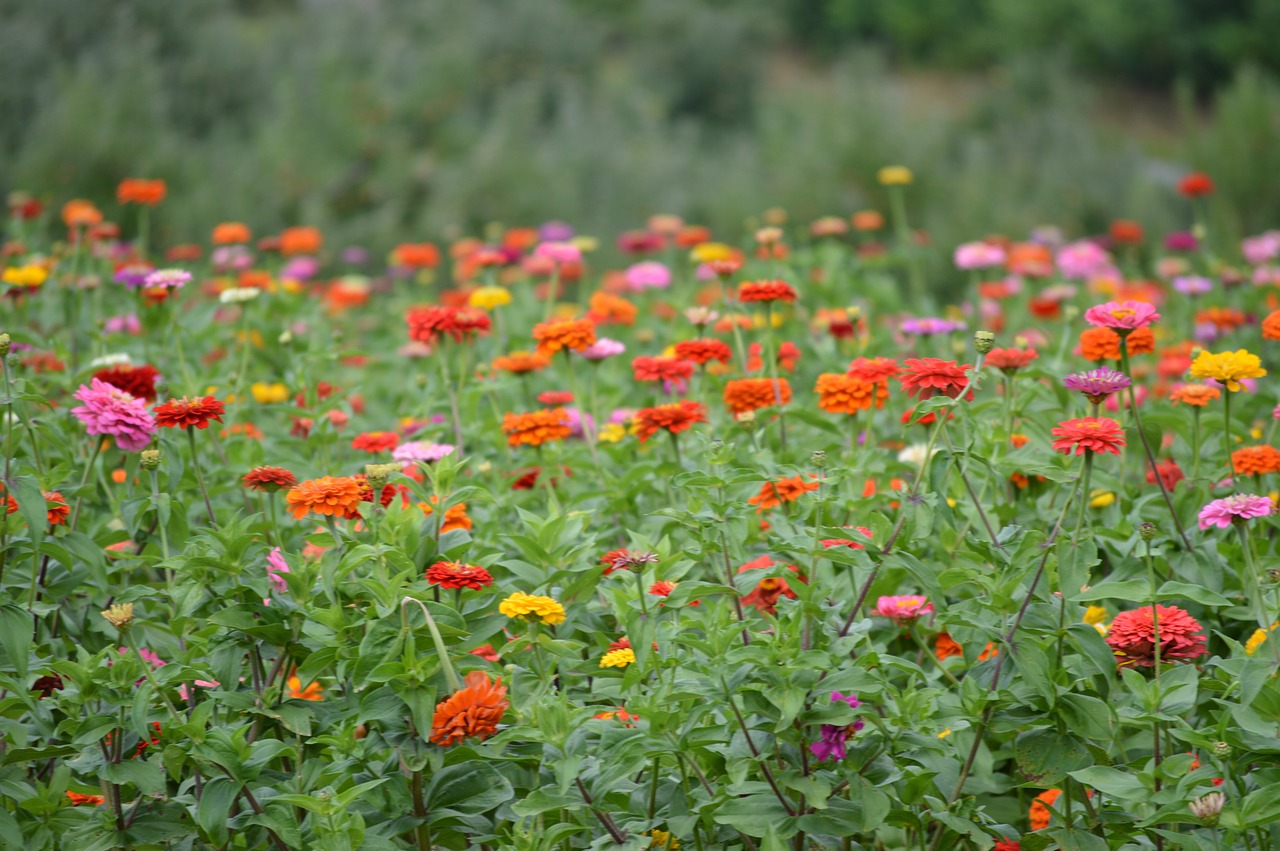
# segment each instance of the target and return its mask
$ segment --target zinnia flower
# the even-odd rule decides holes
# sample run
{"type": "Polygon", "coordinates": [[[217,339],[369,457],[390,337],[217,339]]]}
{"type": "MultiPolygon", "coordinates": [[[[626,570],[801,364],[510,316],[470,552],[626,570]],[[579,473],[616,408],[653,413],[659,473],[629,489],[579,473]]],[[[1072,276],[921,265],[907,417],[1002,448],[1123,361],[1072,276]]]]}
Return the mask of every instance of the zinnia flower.
{"type": "Polygon", "coordinates": [[[313,681],[304,688],[298,676],[295,674],[288,677],[286,684],[286,697],[306,701],[322,701],[324,688],[317,682],[313,681]]]}
{"type": "Polygon", "coordinates": [[[738,300],[742,302],[760,302],[771,303],[775,301],[794,302],[797,297],[796,291],[786,282],[777,280],[742,283],[738,292],[738,300]]]}
{"type": "Polygon", "coordinates": [[[1263,475],[1271,473],[1280,472],[1280,451],[1269,445],[1262,445],[1242,448],[1233,452],[1231,457],[1233,469],[1237,475],[1263,475]]]}
{"type": "Polygon", "coordinates": [[[783,478],[773,482],[765,482],[758,494],[748,500],[749,504],[757,505],[757,513],[761,513],[770,508],[796,500],[805,493],[818,490],[820,486],[819,481],[804,482],[802,475],[789,478],[783,478]]]}
{"type": "Polygon", "coordinates": [[[1053,449],[1065,455],[1082,455],[1088,452],[1120,454],[1120,448],[1127,446],[1123,430],[1119,423],[1107,417],[1084,417],[1060,422],[1051,432],[1057,438],[1053,444],[1053,449]]]}
{"type": "MultiPolygon", "coordinates": [[[[788,582],[785,578],[772,576],[761,579],[754,589],[741,599],[745,605],[753,606],[763,613],[775,616],[777,601],[784,596],[789,599],[796,599],[798,594],[789,588],[788,582]]],[[[767,554],[761,556],[738,567],[738,574],[750,571],[774,567],[775,563],[767,554]]],[[[787,569],[793,573],[800,574],[796,565],[788,565],[787,569]]],[[[802,582],[806,581],[803,576],[796,577],[802,582]]]]}
{"type": "Polygon", "coordinates": [[[832,413],[842,413],[851,415],[870,408],[875,403],[877,408],[883,407],[883,400],[878,397],[877,384],[858,378],[835,373],[822,373],[818,378],[814,389],[819,396],[819,406],[822,410],[832,413]]]}
{"type": "Polygon", "coordinates": [[[1247,641],[1245,645],[1245,651],[1248,656],[1253,656],[1259,647],[1268,640],[1269,634],[1275,631],[1280,626],[1280,622],[1275,622],[1266,630],[1258,627],[1247,641]]]}
{"type": "Polygon", "coordinates": [[[454,453],[456,447],[448,444],[441,444],[422,441],[411,441],[395,447],[392,452],[392,458],[397,461],[404,462],[435,462],[454,453]]]}
{"type": "Polygon", "coordinates": [[[1207,529],[1211,527],[1226,528],[1233,524],[1242,524],[1251,519],[1268,516],[1273,513],[1275,506],[1270,497],[1247,494],[1234,494],[1225,498],[1214,500],[1203,507],[1199,514],[1198,520],[1200,529],[1207,529]]]}
{"type": "Polygon", "coordinates": [[[495,734],[509,703],[501,678],[494,682],[484,671],[471,671],[464,677],[465,686],[436,706],[429,741],[440,746],[451,746],[469,737],[482,741],[495,734]]]}
{"type": "Polygon", "coordinates": [[[1212,379],[1226,385],[1227,389],[1232,392],[1240,391],[1242,379],[1257,378],[1267,375],[1267,370],[1263,369],[1259,357],[1243,349],[1233,352],[1211,353],[1203,350],[1192,364],[1190,370],[1191,377],[1198,379],[1212,379]]]}
{"type": "Polygon", "coordinates": [[[430,584],[449,589],[467,588],[475,590],[491,586],[494,580],[491,574],[483,567],[459,562],[438,561],[426,570],[425,578],[430,584]]]}
{"type": "Polygon", "coordinates": [[[364,483],[354,477],[324,477],[302,482],[286,494],[287,505],[297,520],[311,513],[346,519],[358,517],[358,507],[361,501],[364,483]]]}
{"type": "Polygon", "coordinates": [[[672,434],[677,434],[690,428],[696,423],[707,422],[705,406],[700,403],[688,400],[683,400],[677,403],[642,409],[637,412],[635,418],[637,435],[642,443],[646,441],[660,430],[665,430],[672,434]]]}
{"type": "Polygon", "coordinates": [[[524,374],[534,372],[549,366],[550,362],[549,356],[540,352],[517,351],[497,358],[493,361],[492,365],[495,370],[510,372],[516,374],[524,374]]]}
{"type": "Polygon", "coordinates": [[[1052,814],[1050,809],[1061,794],[1061,789],[1054,788],[1045,791],[1036,796],[1030,807],[1029,814],[1030,827],[1032,831],[1042,830],[1048,827],[1052,814]]]}
{"type": "Polygon", "coordinates": [[[612,650],[604,654],[601,659],[599,665],[602,669],[611,667],[624,668],[636,661],[636,656],[634,650],[629,647],[620,649],[612,650]]]}
{"type": "Polygon", "coordinates": [[[180,399],[171,400],[154,407],[157,426],[171,428],[190,428],[207,429],[210,421],[223,422],[221,416],[225,412],[223,403],[212,396],[193,399],[184,396],[180,399]]]}
{"type": "Polygon", "coordinates": [[[1207,175],[1201,172],[1191,172],[1181,179],[1178,185],[1178,191],[1187,198],[1196,198],[1209,195],[1214,191],[1214,184],[1212,179],[1207,175]]]}
{"type": "Polygon", "coordinates": [[[352,448],[374,454],[395,449],[399,442],[399,436],[395,432],[381,431],[360,433],[352,441],[352,448]]]}
{"type": "Polygon", "coordinates": [[[1066,388],[1080,392],[1093,404],[1102,404],[1108,397],[1130,386],[1131,380],[1123,373],[1108,367],[1072,374],[1065,377],[1062,383],[1066,388]]]}
{"type": "MultiPolygon", "coordinates": [[[[967,371],[972,368],[970,364],[960,364],[935,358],[909,358],[904,361],[905,371],[896,377],[909,396],[927,399],[940,394],[955,399],[968,386],[967,371]]],[[[970,390],[965,396],[965,400],[972,400],[974,391],[970,390]]]]}
{"type": "Polygon", "coordinates": [[[159,372],[154,366],[148,365],[133,366],[125,364],[110,367],[97,372],[92,376],[133,396],[150,402],[156,399],[155,383],[159,372]]]}
{"type": "MultiPolygon", "coordinates": [[[[821,739],[810,746],[810,751],[820,763],[829,759],[838,761],[844,759],[847,753],[845,743],[864,727],[864,723],[860,718],[851,723],[844,725],[821,724],[821,739]]],[[[843,702],[852,709],[856,709],[861,704],[855,694],[845,695],[838,692],[831,692],[831,702],[843,702]]]]}
{"type": "Polygon", "coordinates": [[[89,385],[81,385],[73,397],[82,403],[70,412],[85,425],[88,435],[107,435],[113,437],[121,450],[135,452],[147,446],[156,428],[156,423],[145,402],[96,378],[92,378],[89,385]]]}
{"type": "Polygon", "coordinates": [[[65,499],[60,492],[52,491],[41,491],[46,503],[46,520],[50,527],[66,524],[70,513],[70,508],[65,499]]]}
{"type": "Polygon", "coordinates": [[[710,338],[701,338],[696,340],[682,341],[675,344],[675,356],[681,360],[703,365],[712,360],[718,360],[723,363],[728,363],[732,355],[729,345],[721,340],[710,338]]]}
{"type": "Polygon", "coordinates": [[[572,434],[568,412],[561,408],[526,413],[506,413],[502,425],[502,430],[507,436],[509,445],[515,447],[523,444],[537,447],[546,443],[566,439],[572,434]]]}
{"type": "Polygon", "coordinates": [[[512,619],[519,618],[529,621],[536,620],[544,624],[553,625],[565,622],[566,614],[562,605],[551,597],[531,595],[516,591],[499,604],[499,612],[512,619]]]}
{"type": "MultiPolygon", "coordinates": [[[[1152,667],[1155,663],[1155,643],[1156,629],[1151,606],[1140,609],[1119,613],[1112,622],[1105,640],[1115,653],[1120,667],[1152,667]]],[[[1162,662],[1187,661],[1206,654],[1205,636],[1199,623],[1190,615],[1179,607],[1157,605],[1160,655],[1162,662]]]]}
{"type": "Polygon", "coordinates": [[[691,378],[694,370],[694,363],[676,358],[642,356],[634,359],[632,363],[634,378],[638,381],[646,382],[665,381],[683,381],[691,378]]]}
{"type": "Polygon", "coordinates": [[[908,623],[925,614],[934,613],[934,608],[932,604],[926,597],[918,595],[906,595],[904,596],[882,596],[877,599],[876,614],[893,620],[900,625],[908,623]]]}
{"type": "Polygon", "coordinates": [[[776,381],[766,378],[743,378],[729,381],[724,385],[723,398],[730,411],[735,415],[780,404],[785,405],[791,401],[792,396],[790,384],[784,377],[776,381]]]}
{"type": "Polygon", "coordinates": [[[583,351],[596,342],[596,331],[594,323],[589,319],[583,318],[548,322],[535,325],[532,333],[537,343],[537,350],[546,355],[552,355],[562,350],[583,351]]]}
{"type": "Polygon", "coordinates": [[[999,369],[1007,375],[1013,375],[1019,370],[1027,366],[1040,355],[1032,348],[993,348],[986,356],[986,364],[999,369]]]}
{"type": "Polygon", "coordinates": [[[273,492],[292,487],[297,483],[296,476],[286,469],[274,466],[259,466],[248,472],[242,479],[244,486],[258,491],[273,492]]]}
{"type": "Polygon", "coordinates": [[[1193,407],[1204,407],[1214,400],[1220,398],[1221,393],[1217,387],[1201,384],[1186,384],[1176,389],[1170,396],[1175,405],[1180,402],[1193,407]]]}
{"type": "MultiPolygon", "coordinates": [[[[445,509],[443,524],[439,530],[441,534],[460,529],[470,531],[473,527],[473,523],[467,514],[467,508],[465,503],[457,503],[445,509]]],[[[427,518],[433,514],[433,506],[439,504],[440,496],[432,495],[428,502],[418,502],[417,506],[427,518]]]]}
{"type": "Polygon", "coordinates": [[[477,334],[487,334],[491,327],[491,319],[482,311],[468,307],[444,306],[427,306],[410,310],[406,315],[410,340],[425,343],[434,343],[441,334],[446,334],[459,343],[477,334]]]}
{"type": "Polygon", "coordinates": [[[1096,327],[1104,327],[1123,332],[1127,332],[1148,326],[1160,319],[1160,315],[1151,304],[1134,301],[1110,302],[1089,308],[1084,315],[1085,320],[1096,327]]]}

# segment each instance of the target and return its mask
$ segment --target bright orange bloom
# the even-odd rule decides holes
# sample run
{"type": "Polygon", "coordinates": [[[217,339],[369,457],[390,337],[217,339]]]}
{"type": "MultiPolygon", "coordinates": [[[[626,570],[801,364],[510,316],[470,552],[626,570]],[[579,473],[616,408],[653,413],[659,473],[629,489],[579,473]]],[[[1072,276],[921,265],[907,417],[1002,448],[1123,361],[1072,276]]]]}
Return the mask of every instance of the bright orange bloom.
{"type": "Polygon", "coordinates": [[[1041,830],[1049,826],[1051,815],[1049,807],[1054,805],[1061,793],[1061,789],[1053,788],[1037,795],[1030,808],[1029,812],[1030,830],[1035,831],[1041,830]]]}
{"type": "Polygon", "coordinates": [[[1280,309],[1270,313],[1262,322],[1262,335],[1264,339],[1273,340],[1280,340],[1280,309]]]}
{"type": "Polygon", "coordinates": [[[770,303],[776,301],[794,302],[797,297],[796,291],[786,282],[778,280],[747,282],[740,285],[738,293],[738,300],[742,302],[763,302],[770,303]]]}
{"type": "Polygon", "coordinates": [[[518,374],[525,374],[540,370],[550,365],[550,359],[548,355],[538,352],[517,351],[494,359],[492,365],[493,369],[518,374]]]}
{"type": "Polygon", "coordinates": [[[83,794],[67,790],[65,794],[70,803],[74,806],[78,806],[87,804],[96,806],[105,803],[105,797],[101,795],[83,794]]]}
{"type": "Polygon", "coordinates": [[[505,415],[502,425],[502,430],[507,436],[509,445],[514,447],[524,444],[537,447],[549,442],[562,440],[572,435],[568,414],[562,407],[525,413],[509,413],[505,415]]]}
{"type": "Polygon", "coordinates": [[[873,210],[865,210],[854,213],[851,217],[851,221],[855,230],[866,232],[867,231],[876,231],[882,229],[884,225],[884,217],[880,212],[873,210]]]}
{"type": "Polygon", "coordinates": [[[612,324],[632,325],[638,313],[638,308],[632,303],[626,299],[608,292],[598,291],[590,297],[588,317],[592,322],[600,324],[612,324]]]}
{"type": "Polygon", "coordinates": [[[749,504],[757,505],[757,513],[761,513],[770,508],[796,500],[805,493],[818,490],[820,486],[819,481],[804,482],[802,475],[765,483],[758,494],[748,500],[749,504]]]}
{"type": "Polygon", "coordinates": [[[1214,307],[1206,308],[1196,311],[1195,316],[1196,325],[1210,324],[1220,331],[1227,332],[1234,330],[1246,324],[1247,318],[1242,311],[1228,307],[1214,307]]]}
{"type": "Polygon", "coordinates": [[[211,421],[223,422],[221,416],[225,412],[223,403],[212,396],[172,399],[156,406],[154,412],[157,426],[169,428],[191,428],[206,429],[211,421]]]}
{"type": "Polygon", "coordinates": [[[1242,447],[1231,454],[1234,472],[1239,475],[1263,475],[1271,473],[1280,472],[1280,451],[1269,445],[1242,447]]]}
{"type": "Polygon", "coordinates": [[[52,491],[43,491],[42,494],[46,502],[47,522],[51,527],[65,524],[70,514],[70,508],[60,492],[52,491]]]}
{"type": "Polygon", "coordinates": [[[102,213],[91,202],[81,199],[74,199],[69,201],[63,206],[61,214],[64,224],[69,228],[74,228],[82,226],[91,226],[99,224],[103,218],[102,213]]]}
{"type": "Polygon", "coordinates": [[[574,350],[579,351],[587,348],[596,342],[595,324],[589,319],[585,318],[547,322],[535,325],[532,333],[537,343],[537,350],[544,355],[553,355],[562,350],[574,350]]]}
{"type": "Polygon", "coordinates": [[[673,435],[693,427],[694,423],[707,422],[705,406],[700,403],[688,400],[683,400],[677,403],[642,409],[637,412],[635,416],[638,437],[642,443],[663,428],[673,435]]]}
{"type": "MultiPolygon", "coordinates": [[[[470,531],[473,527],[473,522],[467,514],[467,508],[465,503],[458,503],[446,508],[444,516],[444,521],[440,530],[441,534],[460,529],[470,531]]],[[[423,513],[425,517],[433,514],[432,506],[438,504],[440,499],[438,496],[431,496],[429,502],[418,502],[417,506],[423,513]]]]}
{"type": "MultiPolygon", "coordinates": [[[[1081,355],[1090,361],[1120,360],[1120,337],[1115,331],[1105,327],[1093,327],[1082,332],[1080,337],[1081,355]]],[[[1154,333],[1148,326],[1132,331],[1125,340],[1130,356],[1155,352],[1154,333]]]]}
{"type": "Polygon", "coordinates": [[[1116,220],[1111,223],[1109,230],[1112,241],[1117,245],[1138,245],[1142,243],[1144,238],[1144,232],[1140,223],[1130,220],[1116,220]]]}
{"type": "Polygon", "coordinates": [[[484,671],[473,671],[466,674],[464,687],[436,705],[430,738],[432,743],[442,746],[450,746],[470,737],[482,741],[496,733],[497,727],[510,704],[505,696],[507,691],[500,678],[495,683],[484,671]]]}
{"type": "Polygon", "coordinates": [[[318,682],[311,682],[303,689],[300,679],[294,674],[288,678],[286,686],[286,697],[294,699],[309,701],[322,701],[324,689],[318,682]]]}
{"type": "Polygon", "coordinates": [[[254,468],[242,477],[242,482],[245,487],[264,492],[275,492],[286,488],[290,488],[297,484],[297,480],[290,470],[276,466],[260,466],[254,468]]]}
{"type": "Polygon", "coordinates": [[[711,232],[707,227],[695,225],[689,225],[681,228],[675,235],[676,245],[681,248],[692,248],[703,243],[710,241],[712,236],[711,232]]]}
{"type": "Polygon", "coordinates": [[[1006,258],[1006,265],[1011,273],[1032,277],[1046,277],[1052,274],[1054,266],[1052,250],[1048,246],[1036,243],[1016,243],[1008,248],[1006,258]]]}
{"type": "Polygon", "coordinates": [[[440,261],[440,253],[438,247],[431,243],[423,243],[417,244],[406,243],[397,246],[392,253],[395,265],[403,267],[418,268],[436,268],[440,261]]]}
{"type": "Polygon", "coordinates": [[[1221,393],[1219,389],[1210,385],[1198,384],[1187,384],[1178,388],[1170,395],[1170,399],[1176,404],[1180,402],[1193,407],[1204,407],[1220,397],[1221,393]]]}
{"type": "Polygon", "coordinates": [[[675,358],[642,356],[635,358],[632,362],[634,378],[638,381],[650,382],[663,381],[676,381],[687,380],[692,376],[695,365],[691,362],[675,358]]]}
{"type": "Polygon", "coordinates": [[[712,338],[701,338],[693,340],[682,341],[675,344],[675,353],[677,358],[698,364],[703,365],[712,360],[718,360],[723,363],[728,363],[732,355],[730,347],[723,341],[712,338]]]}
{"type": "Polygon", "coordinates": [[[167,190],[165,182],[159,179],[153,180],[134,178],[122,180],[117,189],[117,199],[121,204],[131,203],[149,206],[157,206],[165,197],[167,190]]]}
{"type": "Polygon", "coordinates": [[[318,229],[311,227],[292,227],[284,230],[279,236],[279,250],[285,255],[313,254],[318,252],[323,244],[323,236],[318,229]]]}
{"type": "Polygon", "coordinates": [[[877,407],[883,407],[883,400],[877,400],[877,384],[840,374],[824,373],[819,376],[814,391],[819,394],[819,405],[822,410],[832,413],[843,413],[852,415],[870,408],[874,402],[878,402],[877,407]]]}
{"type": "Polygon", "coordinates": [[[733,380],[726,383],[723,393],[724,401],[734,415],[781,404],[786,406],[792,399],[791,387],[787,379],[781,378],[776,381],[768,378],[747,378],[733,380]]]}
{"type": "Polygon", "coordinates": [[[351,519],[358,516],[358,507],[362,499],[363,483],[354,477],[324,477],[302,482],[288,492],[286,499],[289,509],[297,520],[311,513],[346,519],[351,519]]]}
{"type": "Polygon", "coordinates": [[[251,232],[247,225],[239,222],[227,222],[218,224],[213,228],[211,241],[215,245],[226,245],[247,244],[251,239],[251,232]]]}
{"type": "Polygon", "coordinates": [[[961,646],[946,632],[938,633],[935,644],[935,654],[939,661],[954,656],[963,656],[963,651],[961,646]]]}

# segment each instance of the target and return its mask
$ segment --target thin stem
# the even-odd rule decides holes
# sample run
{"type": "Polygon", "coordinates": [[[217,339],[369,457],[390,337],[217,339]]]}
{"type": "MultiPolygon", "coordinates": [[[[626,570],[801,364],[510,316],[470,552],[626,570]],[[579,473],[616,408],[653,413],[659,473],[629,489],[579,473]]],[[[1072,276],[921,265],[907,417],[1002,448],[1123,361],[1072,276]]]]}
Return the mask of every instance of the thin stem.
{"type": "Polygon", "coordinates": [[[193,470],[208,513],[211,526],[216,529],[218,526],[199,462],[195,440],[194,427],[189,425],[186,430],[187,432],[193,470]]]}
{"type": "MultiPolygon", "coordinates": [[[[1133,385],[1131,383],[1127,390],[1135,426],[1145,451],[1148,462],[1153,472],[1158,470],[1157,460],[1142,425],[1133,385]]],[[[1155,479],[1168,510],[1186,550],[1195,551],[1187,536],[1162,477],[1157,472],[1155,479]]],[[[1122,337],[1120,347],[1122,371],[1130,375],[1130,370],[1127,338],[1122,337]]]]}
{"type": "Polygon", "coordinates": [[[743,732],[745,739],[752,754],[760,766],[765,777],[773,792],[789,816],[797,815],[781,792],[767,762],[763,759],[753,740],[749,729],[725,681],[722,676],[721,682],[728,702],[739,725],[743,732]]]}

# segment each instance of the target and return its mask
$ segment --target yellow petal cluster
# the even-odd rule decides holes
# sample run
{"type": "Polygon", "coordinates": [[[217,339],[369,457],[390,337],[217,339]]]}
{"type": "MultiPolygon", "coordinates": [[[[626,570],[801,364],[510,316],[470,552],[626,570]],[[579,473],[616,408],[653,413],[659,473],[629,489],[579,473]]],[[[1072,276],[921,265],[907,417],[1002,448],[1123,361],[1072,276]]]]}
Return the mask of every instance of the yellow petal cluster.
{"type": "Polygon", "coordinates": [[[544,624],[552,625],[564,622],[567,616],[562,605],[551,597],[531,595],[521,592],[515,592],[500,603],[498,611],[510,618],[521,618],[528,621],[537,620],[544,624]]]}
{"type": "Polygon", "coordinates": [[[1228,391],[1235,392],[1241,389],[1240,380],[1263,377],[1268,373],[1261,365],[1260,358],[1243,349],[1232,352],[1211,353],[1203,350],[1191,365],[1190,376],[1197,379],[1213,379],[1226,385],[1228,391]]]}

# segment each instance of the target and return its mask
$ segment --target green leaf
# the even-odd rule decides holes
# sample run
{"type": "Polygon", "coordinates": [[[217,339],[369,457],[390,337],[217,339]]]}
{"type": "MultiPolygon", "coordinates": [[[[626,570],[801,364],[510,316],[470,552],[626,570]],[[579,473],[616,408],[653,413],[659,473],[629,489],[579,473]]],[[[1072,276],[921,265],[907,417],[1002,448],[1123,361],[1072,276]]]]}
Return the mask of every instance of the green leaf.
{"type": "Polygon", "coordinates": [[[1087,766],[1091,760],[1087,749],[1073,737],[1063,735],[1052,729],[1043,728],[1023,732],[1014,741],[1014,755],[1019,769],[1027,781],[1044,786],[1051,786],[1059,782],[1067,773],[1087,766]]]}
{"type": "MultiPolygon", "coordinates": [[[[481,762],[469,762],[444,767],[432,775],[425,796],[427,805],[434,814],[442,810],[450,810],[456,813],[473,814],[483,813],[511,799],[514,795],[514,790],[506,778],[492,766],[481,762]]],[[[445,813],[439,813],[437,817],[443,817],[445,813]]]]}
{"type": "Polygon", "coordinates": [[[1109,797],[1127,801],[1146,800],[1151,793],[1137,777],[1114,768],[1105,766],[1092,766],[1079,770],[1070,772],[1070,776],[1086,786],[1096,790],[1109,797]]]}
{"type": "Polygon", "coordinates": [[[12,668],[20,678],[25,678],[29,670],[29,657],[33,633],[33,621],[30,613],[14,604],[0,605],[0,649],[4,650],[7,666],[12,668]]]}
{"type": "Polygon", "coordinates": [[[1106,581],[1068,598],[1075,601],[1084,602],[1099,600],[1118,599],[1130,602],[1137,600],[1148,600],[1150,596],[1150,586],[1146,581],[1138,580],[1124,580],[1120,581],[1106,581]]]}
{"type": "Polygon", "coordinates": [[[1174,581],[1167,581],[1160,586],[1157,595],[1157,600],[1186,599],[1207,606],[1226,606],[1233,605],[1232,601],[1217,593],[1198,585],[1174,581]]]}
{"type": "Polygon", "coordinates": [[[159,794],[165,787],[163,774],[159,764],[139,759],[134,759],[114,764],[110,763],[103,765],[100,771],[101,777],[116,784],[133,784],[142,794],[159,794]]]}
{"type": "Polygon", "coordinates": [[[238,794],[239,788],[229,777],[213,777],[205,781],[200,799],[194,810],[194,819],[213,845],[220,847],[228,842],[228,818],[231,807],[238,794]]]}
{"type": "Polygon", "coordinates": [[[38,484],[33,476],[11,476],[6,483],[7,487],[17,501],[21,515],[27,523],[29,535],[34,542],[44,536],[48,528],[46,501],[38,484]]]}
{"type": "Polygon", "coordinates": [[[1073,693],[1061,696],[1058,703],[1059,709],[1070,731],[1087,738],[1110,742],[1116,734],[1116,726],[1113,714],[1107,703],[1095,697],[1073,693]]]}

